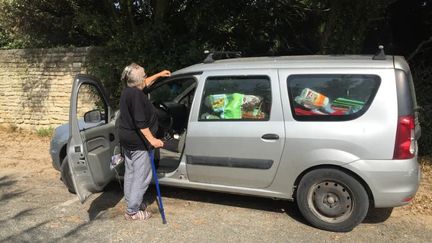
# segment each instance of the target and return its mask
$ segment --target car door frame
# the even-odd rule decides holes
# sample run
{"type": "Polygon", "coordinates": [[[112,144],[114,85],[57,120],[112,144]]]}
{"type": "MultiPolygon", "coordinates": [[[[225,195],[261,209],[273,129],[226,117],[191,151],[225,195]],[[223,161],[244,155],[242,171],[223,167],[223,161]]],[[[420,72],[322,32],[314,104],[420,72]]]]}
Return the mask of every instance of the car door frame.
{"type": "MultiPolygon", "coordinates": [[[[190,181],[196,183],[202,183],[218,185],[226,187],[235,186],[249,188],[270,188],[278,170],[280,163],[285,141],[285,134],[281,100],[280,101],[279,79],[277,69],[259,69],[255,70],[247,69],[241,69],[239,70],[218,70],[206,71],[200,76],[189,120],[186,139],[186,144],[184,156],[186,157],[187,176],[190,181]],[[265,144],[272,144],[277,147],[278,153],[273,155],[274,158],[270,168],[253,168],[226,166],[212,166],[206,163],[206,165],[194,164],[191,160],[191,156],[200,156],[203,149],[199,143],[193,142],[195,136],[209,136],[208,131],[204,134],[198,135],[200,130],[192,127],[206,125],[219,121],[199,121],[199,112],[203,95],[203,91],[207,78],[212,77],[227,77],[230,76],[237,76],[241,77],[254,76],[267,76],[271,85],[272,103],[271,113],[269,120],[263,121],[223,121],[219,124],[225,124],[236,123],[236,126],[248,124],[259,123],[262,129],[272,122],[276,127],[271,127],[254,139],[265,144]],[[277,140],[270,140],[262,139],[261,135],[266,133],[279,135],[277,140]],[[232,176],[227,180],[223,179],[209,179],[209,175],[221,175],[232,176]],[[235,175],[233,174],[245,172],[244,176],[235,175]],[[259,178],[252,183],[253,178],[259,178]],[[196,145],[201,148],[192,148],[196,145]]],[[[263,148],[256,150],[265,153],[269,152],[263,148]]],[[[218,150],[215,155],[218,155],[222,151],[218,150]]],[[[232,156],[225,155],[221,155],[227,158],[232,156]]],[[[242,161],[244,156],[239,156],[242,161]]]]}
{"type": "MultiPolygon", "coordinates": [[[[114,176],[114,172],[102,175],[102,183],[95,183],[92,171],[88,161],[86,138],[85,134],[92,129],[99,129],[103,131],[105,125],[114,126],[110,124],[112,110],[109,104],[108,99],[102,84],[98,79],[90,75],[78,74],[73,80],[71,97],[70,101],[69,122],[69,138],[67,146],[67,154],[70,172],[76,194],[81,202],[82,203],[94,192],[101,191],[108,182],[110,182],[114,176]],[[84,84],[89,84],[96,88],[104,103],[105,115],[105,122],[103,125],[81,130],[78,123],[77,110],[79,89],[84,84]]],[[[112,147],[110,142],[110,147],[112,147]]]]}

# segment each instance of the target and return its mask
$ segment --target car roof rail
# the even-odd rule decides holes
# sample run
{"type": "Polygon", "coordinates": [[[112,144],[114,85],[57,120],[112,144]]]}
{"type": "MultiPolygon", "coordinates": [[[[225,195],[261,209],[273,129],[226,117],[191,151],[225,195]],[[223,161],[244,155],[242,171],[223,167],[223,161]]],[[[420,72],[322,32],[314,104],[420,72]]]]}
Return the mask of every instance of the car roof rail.
{"type": "Polygon", "coordinates": [[[379,45],[378,47],[378,51],[375,54],[372,59],[375,60],[386,60],[386,55],[384,51],[384,47],[383,45],[379,45]]]}
{"type": "Polygon", "coordinates": [[[241,57],[241,52],[239,51],[210,51],[206,50],[205,49],[204,54],[208,54],[206,58],[203,61],[203,63],[212,63],[216,60],[221,59],[228,59],[233,57],[231,56],[237,57],[241,57]],[[217,58],[218,57],[217,59],[214,58],[216,54],[217,58]]]}

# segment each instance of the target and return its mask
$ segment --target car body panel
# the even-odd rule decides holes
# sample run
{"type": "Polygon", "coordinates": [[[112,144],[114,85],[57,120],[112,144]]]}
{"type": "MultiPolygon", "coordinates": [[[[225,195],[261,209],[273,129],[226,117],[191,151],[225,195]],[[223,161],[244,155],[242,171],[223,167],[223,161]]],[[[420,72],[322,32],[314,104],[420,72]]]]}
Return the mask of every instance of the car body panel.
{"type": "Polygon", "coordinates": [[[417,159],[410,159],[406,160],[360,160],[344,165],[345,168],[359,176],[365,182],[366,182],[373,196],[374,207],[379,208],[384,208],[400,206],[408,204],[412,200],[416,193],[420,184],[421,172],[417,159]]]}

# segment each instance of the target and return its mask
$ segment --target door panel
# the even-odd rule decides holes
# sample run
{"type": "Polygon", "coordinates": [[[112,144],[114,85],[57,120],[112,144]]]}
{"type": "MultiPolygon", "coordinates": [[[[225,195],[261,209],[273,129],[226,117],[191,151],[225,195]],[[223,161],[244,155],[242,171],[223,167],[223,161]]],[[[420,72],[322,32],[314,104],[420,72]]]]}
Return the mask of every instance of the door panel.
{"type": "Polygon", "coordinates": [[[106,184],[114,178],[114,173],[110,168],[111,157],[114,153],[114,149],[119,143],[114,122],[111,117],[111,110],[107,98],[99,81],[92,77],[85,75],[77,75],[74,80],[72,89],[69,120],[70,134],[67,151],[69,164],[75,189],[81,202],[83,202],[94,192],[101,191],[106,184]],[[95,109],[100,111],[103,120],[90,123],[84,121],[84,126],[80,126],[85,113],[95,109]]]}
{"type": "Polygon", "coordinates": [[[119,144],[117,140],[110,142],[109,134],[114,134],[115,127],[112,123],[108,123],[108,124],[98,127],[82,132],[85,137],[86,144],[87,150],[88,162],[93,178],[95,185],[99,187],[104,187],[107,182],[106,175],[112,175],[112,170],[111,172],[110,165],[111,157],[114,153],[113,149],[115,144],[119,144]]]}
{"type": "Polygon", "coordinates": [[[220,73],[216,71],[204,73],[201,77],[197,90],[189,122],[185,148],[188,177],[190,181],[196,182],[255,188],[264,188],[271,185],[279,165],[285,140],[284,127],[279,91],[277,72],[273,70],[247,70],[237,71],[220,73]],[[254,99],[258,96],[259,104],[251,112],[244,110],[251,109],[251,105],[244,105],[247,100],[254,99]],[[237,101],[243,104],[240,111],[235,111],[235,103],[238,96],[242,97],[237,101]],[[223,111],[217,106],[222,101],[214,99],[222,97],[226,106],[223,111]],[[205,82],[213,82],[214,79],[217,84],[206,86],[205,82]],[[271,135],[270,139],[266,135],[271,135]]]}

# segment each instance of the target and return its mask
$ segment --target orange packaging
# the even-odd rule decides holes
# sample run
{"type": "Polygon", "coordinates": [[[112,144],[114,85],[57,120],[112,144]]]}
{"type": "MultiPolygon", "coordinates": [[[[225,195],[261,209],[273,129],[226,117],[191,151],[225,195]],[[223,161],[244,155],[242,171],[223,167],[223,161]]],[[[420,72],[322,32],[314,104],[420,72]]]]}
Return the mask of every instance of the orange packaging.
{"type": "Polygon", "coordinates": [[[311,89],[307,88],[304,89],[303,89],[300,95],[296,99],[297,101],[309,106],[318,107],[322,107],[328,104],[329,102],[329,98],[311,89]]]}

